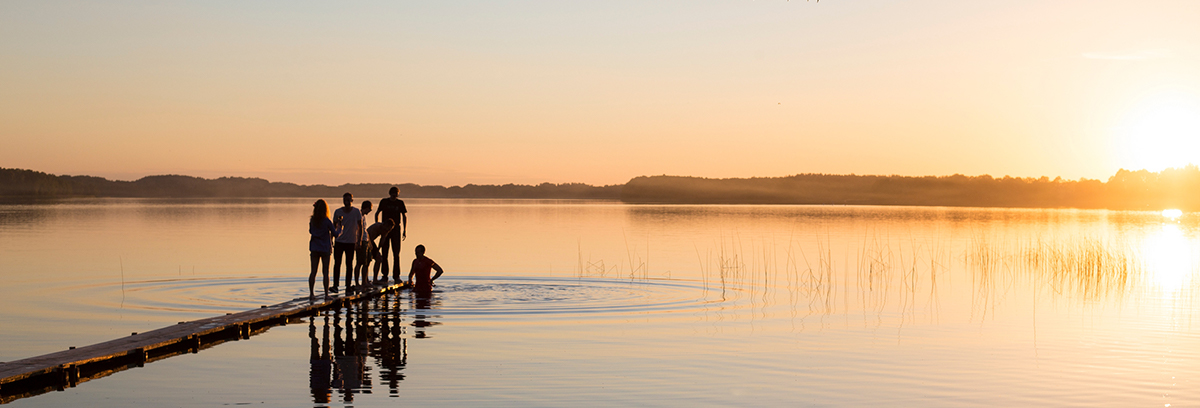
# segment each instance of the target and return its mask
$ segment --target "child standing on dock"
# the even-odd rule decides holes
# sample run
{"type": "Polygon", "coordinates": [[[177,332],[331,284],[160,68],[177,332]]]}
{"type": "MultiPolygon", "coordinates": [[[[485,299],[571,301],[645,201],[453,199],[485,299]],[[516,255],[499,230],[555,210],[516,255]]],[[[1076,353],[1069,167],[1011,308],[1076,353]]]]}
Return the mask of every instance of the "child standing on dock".
{"type": "Polygon", "coordinates": [[[314,289],[318,263],[322,263],[322,273],[326,298],[329,298],[329,262],[332,249],[332,238],[341,231],[331,222],[328,204],[322,199],[318,199],[313,205],[313,213],[309,221],[310,241],[310,250],[311,270],[309,278],[310,300],[315,298],[314,289]]]}
{"type": "Polygon", "coordinates": [[[356,255],[357,263],[354,270],[355,275],[355,279],[360,281],[364,286],[375,282],[369,279],[369,267],[372,259],[371,248],[370,248],[373,243],[369,235],[365,222],[373,207],[372,201],[366,200],[362,202],[361,210],[361,214],[364,221],[359,240],[356,246],[356,255]]]}
{"type": "Polygon", "coordinates": [[[433,282],[443,274],[443,269],[433,260],[425,256],[425,247],[418,244],[415,248],[416,259],[413,260],[408,277],[408,282],[413,291],[419,295],[427,296],[432,293],[433,282]],[[430,276],[431,270],[437,270],[436,276],[430,276]],[[415,275],[416,281],[413,280],[415,275]]]}

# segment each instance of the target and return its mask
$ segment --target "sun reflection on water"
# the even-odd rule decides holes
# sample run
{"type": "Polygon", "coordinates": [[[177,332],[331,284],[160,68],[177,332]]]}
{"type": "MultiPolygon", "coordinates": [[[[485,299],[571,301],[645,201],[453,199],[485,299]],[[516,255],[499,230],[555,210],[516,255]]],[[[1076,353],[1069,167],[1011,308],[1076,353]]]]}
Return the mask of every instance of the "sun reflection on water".
{"type": "Polygon", "coordinates": [[[1178,293],[1193,274],[1191,242],[1177,224],[1169,223],[1164,223],[1160,230],[1147,237],[1143,250],[1146,255],[1146,261],[1152,277],[1151,281],[1159,289],[1168,293],[1178,293]]]}

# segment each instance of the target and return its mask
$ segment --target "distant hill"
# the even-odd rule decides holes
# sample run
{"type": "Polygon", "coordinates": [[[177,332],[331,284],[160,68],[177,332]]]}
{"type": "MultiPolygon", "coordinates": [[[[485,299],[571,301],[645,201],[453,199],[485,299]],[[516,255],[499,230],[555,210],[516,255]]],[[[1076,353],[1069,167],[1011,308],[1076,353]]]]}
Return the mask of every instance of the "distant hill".
{"type": "Polygon", "coordinates": [[[414,184],[344,184],[339,186],[311,185],[277,182],[256,178],[225,177],[213,179],[176,175],[148,176],[135,181],[117,181],[88,176],[60,176],[29,170],[0,168],[0,197],[59,197],[82,196],[105,197],[337,197],[348,191],[358,197],[386,197],[388,189],[394,185],[401,189],[403,197],[422,198],[520,198],[543,199],[619,199],[621,185],[593,186],[579,183],[526,185],[508,184],[503,185],[425,186],[414,184]]]}
{"type": "MultiPolygon", "coordinates": [[[[715,179],[677,176],[639,176],[622,185],[594,186],[579,183],[526,185],[508,184],[503,185],[425,186],[409,183],[397,185],[405,198],[512,198],[535,199],[618,199],[630,203],[719,204],[807,204],[896,205],[1053,208],[1093,208],[1159,210],[1169,208],[1200,212],[1200,168],[1191,165],[1157,172],[1120,170],[1105,182],[1087,179],[1074,180],[957,175],[916,177],[904,176],[802,174],[780,177],[715,179]]],[[[254,178],[225,177],[213,179],[176,175],[149,176],[135,181],[116,181],[90,176],[60,176],[29,170],[0,168],[0,197],[337,197],[347,191],[360,198],[385,196],[392,184],[297,185],[254,178]]]]}
{"type": "Polygon", "coordinates": [[[987,175],[972,177],[962,175],[921,177],[802,174],[787,177],[715,179],[673,176],[638,177],[629,181],[620,192],[622,201],[633,203],[746,204],[813,204],[892,205],[1056,208],[1160,209],[1175,208],[1193,211],[1200,210],[1200,170],[1194,164],[1183,168],[1166,170],[1159,172],[1121,170],[1107,181],[1083,179],[1077,181],[1046,178],[996,178],[987,175]]]}

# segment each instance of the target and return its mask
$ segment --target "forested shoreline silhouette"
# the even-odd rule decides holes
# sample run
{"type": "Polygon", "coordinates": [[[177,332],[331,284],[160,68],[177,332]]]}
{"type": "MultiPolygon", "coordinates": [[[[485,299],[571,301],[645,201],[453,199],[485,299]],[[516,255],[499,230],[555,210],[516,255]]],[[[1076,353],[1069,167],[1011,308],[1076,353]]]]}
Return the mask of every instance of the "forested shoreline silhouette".
{"type": "Polygon", "coordinates": [[[367,183],[332,186],[322,185],[304,185],[282,182],[272,182],[258,178],[224,177],[213,179],[179,175],[163,175],[149,176],[133,181],[110,180],[98,177],[54,175],[30,170],[0,168],[0,197],[153,197],[176,198],[225,197],[339,197],[347,191],[358,197],[384,196],[390,187],[397,186],[406,198],[513,198],[546,199],[619,199],[621,185],[595,186],[578,183],[526,185],[510,184],[501,185],[425,186],[410,183],[398,184],[367,183]]]}
{"type": "MultiPolygon", "coordinates": [[[[1193,211],[1200,210],[1200,167],[1189,165],[1181,168],[1169,168],[1160,172],[1120,170],[1106,181],[1091,179],[1067,180],[1061,179],[953,175],[949,176],[931,176],[798,174],[792,176],[718,179],[682,176],[639,176],[622,185],[595,186],[579,183],[524,185],[513,184],[452,186],[397,184],[405,197],[426,198],[618,199],[627,203],[708,204],[801,204],[890,205],[1054,208],[1091,208],[1156,210],[1174,208],[1193,211]]],[[[90,176],[55,175],[31,170],[0,168],[0,197],[335,197],[347,192],[364,197],[376,196],[394,184],[303,185],[253,178],[227,177],[213,179],[176,175],[149,176],[135,181],[119,181],[90,176]]]]}
{"type": "Polygon", "coordinates": [[[631,203],[725,204],[817,204],[999,207],[1119,209],[1160,210],[1166,208],[1200,210],[1200,170],[1194,164],[1181,168],[1169,168],[1160,172],[1120,170],[1106,182],[1093,179],[1067,180],[1062,179],[978,176],[897,176],[802,174],[785,177],[717,179],[671,176],[636,177],[622,188],[621,200],[631,203]]]}

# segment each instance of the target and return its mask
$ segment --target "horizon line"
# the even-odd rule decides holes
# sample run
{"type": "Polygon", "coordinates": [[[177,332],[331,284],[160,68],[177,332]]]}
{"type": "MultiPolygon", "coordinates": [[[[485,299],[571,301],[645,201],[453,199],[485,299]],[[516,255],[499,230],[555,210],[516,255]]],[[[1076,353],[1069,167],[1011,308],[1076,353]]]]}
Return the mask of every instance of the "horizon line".
{"type": "MultiPolygon", "coordinates": [[[[629,181],[617,184],[602,184],[598,185],[581,182],[566,182],[562,183],[546,182],[526,184],[510,182],[506,183],[486,184],[468,183],[457,185],[423,184],[408,182],[349,182],[336,185],[322,184],[304,184],[290,181],[272,180],[263,177],[251,176],[222,176],[211,178],[206,177],[172,173],[147,175],[132,180],[112,179],[101,176],[82,174],[57,174],[31,169],[0,167],[0,170],[8,170],[29,171],[57,177],[94,177],[116,182],[133,182],[154,177],[187,177],[205,180],[234,179],[259,179],[272,183],[281,183],[309,187],[339,187],[357,185],[391,185],[395,186],[408,184],[420,187],[442,187],[447,188],[473,186],[498,186],[513,185],[517,186],[560,185],[583,185],[595,187],[625,186],[629,181]]],[[[969,178],[988,177],[999,179],[1040,180],[1044,178],[1054,181],[1094,181],[1106,182],[1105,180],[1082,177],[1078,179],[1068,179],[1057,176],[1053,179],[1046,175],[1035,177],[1014,177],[1010,175],[998,176],[989,174],[969,175],[958,173],[947,175],[907,175],[899,174],[817,173],[796,173],[779,176],[713,177],[666,174],[633,176],[630,180],[642,177],[668,177],[691,178],[710,180],[738,180],[784,178],[809,175],[830,176],[873,177],[942,178],[960,176],[969,178]]],[[[1144,172],[1159,174],[1173,170],[1200,169],[1197,164],[1189,163],[1179,167],[1167,167],[1159,171],[1153,171],[1144,168],[1135,170],[1119,168],[1109,179],[1122,172],[1144,172]]]]}

